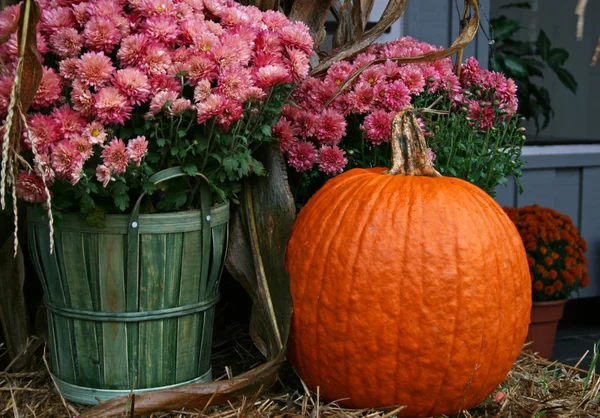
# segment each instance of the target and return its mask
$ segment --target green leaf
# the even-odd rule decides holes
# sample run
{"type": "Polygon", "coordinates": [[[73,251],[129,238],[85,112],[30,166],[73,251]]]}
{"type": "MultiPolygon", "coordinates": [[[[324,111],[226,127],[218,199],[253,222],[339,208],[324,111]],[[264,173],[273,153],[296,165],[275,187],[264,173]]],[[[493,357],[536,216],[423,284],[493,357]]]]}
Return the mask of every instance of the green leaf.
{"type": "Polygon", "coordinates": [[[178,131],[178,136],[181,138],[185,137],[187,134],[188,133],[184,130],[182,129],[178,131]]]}
{"type": "Polygon", "coordinates": [[[114,201],[115,205],[120,211],[124,211],[128,208],[129,204],[129,197],[126,193],[121,195],[117,195],[114,197],[114,201]]]}
{"type": "Polygon", "coordinates": [[[216,153],[211,153],[210,156],[220,163],[222,163],[223,160],[222,159],[221,155],[220,155],[216,153]]]}
{"type": "Polygon", "coordinates": [[[542,78],[543,78],[543,74],[542,69],[545,68],[544,64],[540,62],[533,58],[522,58],[522,59],[525,63],[530,76],[538,76],[542,78]]]}
{"type": "Polygon", "coordinates": [[[530,2],[513,2],[499,7],[501,8],[499,9],[516,8],[521,8],[532,9],[530,2]]]}
{"type": "Polygon", "coordinates": [[[529,74],[527,63],[521,58],[517,56],[513,55],[508,55],[508,54],[504,56],[504,66],[510,75],[517,77],[527,77],[529,74]]]}
{"type": "Polygon", "coordinates": [[[144,192],[150,195],[156,190],[156,184],[150,181],[147,180],[143,182],[143,186],[142,187],[144,192]]]}
{"type": "Polygon", "coordinates": [[[162,138],[160,138],[156,140],[157,145],[160,147],[161,147],[165,146],[166,142],[166,139],[162,138]]]}
{"type": "Polygon", "coordinates": [[[223,166],[225,170],[228,174],[234,172],[238,169],[239,165],[238,161],[232,157],[227,156],[223,160],[223,166]]]}
{"type": "Polygon", "coordinates": [[[151,151],[150,151],[146,154],[145,159],[147,162],[152,164],[157,162],[160,160],[160,156],[158,153],[151,151]]]}
{"type": "Polygon", "coordinates": [[[500,16],[499,18],[494,19],[491,21],[492,29],[492,35],[494,40],[498,41],[502,41],[507,39],[511,37],[520,27],[520,22],[516,20],[509,19],[504,16],[500,16]]]}
{"type": "Polygon", "coordinates": [[[570,72],[563,68],[553,68],[554,71],[563,85],[570,90],[576,95],[578,85],[573,76],[570,72]]]}
{"type": "Polygon", "coordinates": [[[178,154],[179,154],[180,150],[177,148],[171,148],[170,151],[171,155],[174,156],[178,154]]]}
{"type": "Polygon", "coordinates": [[[508,39],[499,47],[503,52],[521,56],[526,55],[530,55],[533,53],[531,44],[527,42],[517,41],[512,40],[508,39]]]}
{"type": "Polygon", "coordinates": [[[92,211],[95,206],[95,203],[93,199],[88,195],[90,194],[83,194],[83,195],[80,201],[80,206],[83,213],[88,213],[92,211]]]}
{"type": "Polygon", "coordinates": [[[554,48],[549,52],[548,61],[547,59],[548,64],[552,67],[559,67],[563,66],[569,57],[569,52],[562,48],[554,48]]]}
{"type": "Polygon", "coordinates": [[[538,54],[541,56],[544,61],[547,61],[548,59],[551,47],[551,43],[549,39],[543,30],[540,30],[537,40],[536,45],[538,54]]]}
{"type": "Polygon", "coordinates": [[[269,137],[272,136],[272,130],[271,126],[267,125],[262,125],[261,128],[261,130],[264,135],[269,137]]]}
{"type": "Polygon", "coordinates": [[[187,174],[192,177],[195,176],[198,171],[198,169],[196,165],[192,163],[187,163],[182,166],[182,170],[187,174]]]}

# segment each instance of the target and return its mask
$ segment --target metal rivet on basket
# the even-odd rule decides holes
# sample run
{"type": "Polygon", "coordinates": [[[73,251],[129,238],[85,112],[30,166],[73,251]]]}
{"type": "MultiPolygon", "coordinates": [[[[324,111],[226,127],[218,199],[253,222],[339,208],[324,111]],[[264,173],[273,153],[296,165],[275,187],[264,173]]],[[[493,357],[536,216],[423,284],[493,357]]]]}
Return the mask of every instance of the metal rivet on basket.
{"type": "Polygon", "coordinates": [[[206,221],[210,221],[211,220],[211,216],[209,215],[206,216],[206,221]]]}
{"type": "Polygon", "coordinates": [[[131,225],[132,227],[133,228],[137,228],[138,224],[138,223],[134,221],[134,223],[133,221],[131,225]]]}

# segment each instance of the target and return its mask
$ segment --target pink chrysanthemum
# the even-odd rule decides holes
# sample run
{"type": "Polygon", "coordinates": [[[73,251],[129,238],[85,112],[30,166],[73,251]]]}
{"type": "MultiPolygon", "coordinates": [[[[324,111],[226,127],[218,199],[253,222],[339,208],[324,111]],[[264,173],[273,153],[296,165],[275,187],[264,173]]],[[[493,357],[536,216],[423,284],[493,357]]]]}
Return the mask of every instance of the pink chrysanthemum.
{"type": "Polygon", "coordinates": [[[81,133],[87,122],[80,113],[76,112],[67,105],[63,105],[62,107],[54,109],[51,115],[58,126],[58,130],[62,138],[66,139],[70,139],[81,133]]]}
{"type": "Polygon", "coordinates": [[[35,174],[27,172],[23,170],[19,170],[17,177],[16,191],[17,197],[31,203],[37,203],[46,201],[47,196],[45,187],[42,179],[35,174]]]}
{"type": "Polygon", "coordinates": [[[59,128],[52,116],[39,113],[35,113],[29,117],[28,121],[29,131],[33,138],[27,138],[25,142],[29,146],[32,139],[38,153],[49,153],[53,148],[55,143],[59,141],[60,135],[59,128]]]}
{"type": "Polygon", "coordinates": [[[61,178],[69,181],[73,184],[76,184],[80,179],[83,166],[83,160],[81,155],[69,140],[64,140],[56,145],[52,154],[52,167],[56,174],[61,178]]]}
{"type": "Polygon", "coordinates": [[[355,68],[352,64],[346,61],[340,61],[331,65],[324,80],[325,83],[330,83],[334,84],[339,87],[348,77],[352,72],[355,68]]]}
{"type": "Polygon", "coordinates": [[[241,67],[229,67],[221,72],[218,77],[218,85],[215,92],[219,94],[223,94],[225,97],[234,99],[241,102],[245,101],[247,91],[252,85],[252,75],[249,69],[241,67]]]}
{"type": "Polygon", "coordinates": [[[169,111],[172,104],[179,96],[179,92],[169,90],[165,90],[157,93],[152,99],[150,103],[149,112],[147,112],[151,115],[156,115],[164,110],[169,111]]]}
{"type": "Polygon", "coordinates": [[[86,9],[87,13],[91,16],[102,16],[109,17],[118,16],[124,14],[122,6],[126,3],[125,1],[103,0],[94,0],[86,3],[86,9]]]}
{"type": "Polygon", "coordinates": [[[78,82],[73,82],[73,89],[70,94],[72,105],[74,110],[80,113],[84,116],[88,117],[92,116],[94,108],[94,96],[92,92],[82,84],[78,82]]]}
{"type": "Polygon", "coordinates": [[[3,119],[6,117],[8,109],[10,102],[10,97],[12,89],[14,77],[10,76],[0,76],[0,118],[3,119]]]}
{"type": "Polygon", "coordinates": [[[115,87],[104,87],[96,94],[94,107],[98,121],[105,124],[110,124],[114,123],[123,125],[126,120],[130,118],[132,107],[128,102],[127,98],[115,87]]]}
{"type": "Polygon", "coordinates": [[[317,117],[314,113],[307,111],[299,110],[301,111],[296,112],[293,122],[294,134],[301,138],[306,138],[313,137],[318,128],[318,121],[317,117]]]}
{"type": "Polygon", "coordinates": [[[182,88],[181,80],[173,76],[170,76],[166,74],[160,74],[152,77],[150,80],[151,92],[157,92],[165,90],[169,90],[174,91],[180,93],[182,88]]]}
{"type": "Polygon", "coordinates": [[[434,153],[432,149],[428,148],[427,147],[428,159],[430,163],[432,163],[434,162],[436,158],[436,154],[434,153]]]}
{"type": "Polygon", "coordinates": [[[258,53],[258,52],[266,54],[281,54],[284,48],[279,37],[276,32],[264,30],[259,31],[255,40],[254,50],[258,53]]]}
{"type": "Polygon", "coordinates": [[[373,107],[374,95],[373,87],[369,83],[365,82],[358,82],[354,87],[353,91],[348,94],[351,99],[353,108],[356,113],[366,113],[372,111],[373,107]]]}
{"type": "Polygon", "coordinates": [[[481,104],[477,101],[473,100],[469,102],[468,109],[468,113],[470,118],[477,122],[477,127],[485,130],[489,129],[493,126],[495,113],[490,103],[485,103],[481,104]]]}
{"type": "Polygon", "coordinates": [[[82,47],[82,38],[76,29],[70,27],[68,28],[61,28],[59,29],[49,37],[51,48],[54,54],[63,59],[77,56],[82,47]]]}
{"type": "Polygon", "coordinates": [[[347,124],[344,115],[332,109],[327,109],[318,115],[317,120],[317,125],[314,136],[321,144],[333,146],[338,144],[346,133],[346,128],[347,124]]]}
{"type": "Polygon", "coordinates": [[[188,74],[191,84],[194,84],[203,79],[211,80],[216,77],[217,71],[217,66],[207,55],[203,54],[201,55],[192,55],[187,62],[189,66],[189,72],[188,74]]]}
{"type": "Polygon", "coordinates": [[[183,20],[179,22],[179,27],[181,31],[181,39],[184,45],[193,45],[196,39],[200,34],[205,32],[205,26],[202,20],[194,16],[183,20]]]}
{"type": "Polygon", "coordinates": [[[273,53],[258,51],[253,60],[253,66],[258,67],[263,67],[271,65],[277,65],[282,66],[286,65],[286,64],[281,53],[273,53]]]}
{"type": "Polygon", "coordinates": [[[138,33],[139,34],[134,34],[127,37],[122,40],[120,48],[116,54],[122,65],[136,66],[143,55],[149,43],[148,39],[145,35],[138,33]]]}
{"type": "Polygon", "coordinates": [[[97,180],[101,183],[103,187],[107,186],[111,180],[115,180],[114,179],[111,175],[111,170],[106,166],[101,164],[97,166],[96,171],[96,176],[97,180]]]}
{"type": "Polygon", "coordinates": [[[51,106],[57,102],[60,98],[60,95],[62,91],[61,79],[59,75],[52,69],[44,66],[41,81],[32,103],[33,108],[37,109],[51,106]]]}
{"type": "Polygon", "coordinates": [[[285,49],[285,53],[288,59],[286,65],[291,73],[295,82],[302,80],[307,76],[310,68],[309,56],[302,51],[297,49],[286,47],[285,49]]]}
{"type": "Polygon", "coordinates": [[[246,24],[249,20],[248,14],[241,8],[237,8],[229,7],[222,12],[220,16],[220,24],[227,28],[232,28],[237,25],[241,26],[246,24]]]}
{"type": "Polygon", "coordinates": [[[230,66],[243,66],[249,63],[252,56],[252,45],[248,44],[245,39],[238,35],[231,35],[227,34],[222,37],[220,47],[211,51],[213,55],[216,65],[222,70],[230,66]]]}
{"type": "Polygon", "coordinates": [[[342,173],[344,169],[348,162],[347,158],[345,158],[345,151],[336,146],[329,146],[325,145],[320,148],[318,158],[319,166],[319,170],[325,173],[330,174],[342,173]]]}
{"type": "Polygon", "coordinates": [[[422,73],[420,69],[415,66],[408,65],[400,68],[400,76],[402,81],[412,95],[417,95],[423,92],[426,83],[422,73]]]}
{"type": "Polygon", "coordinates": [[[378,58],[377,55],[364,52],[359,54],[358,54],[354,60],[354,65],[358,68],[362,67],[364,65],[369,63],[374,60],[378,58]]]}
{"type": "Polygon", "coordinates": [[[197,120],[198,124],[202,124],[214,117],[222,113],[225,105],[226,100],[224,96],[215,94],[210,94],[204,101],[197,103],[197,120]]]}
{"type": "Polygon", "coordinates": [[[169,45],[174,45],[177,41],[181,33],[176,17],[166,16],[154,16],[147,19],[143,24],[144,30],[144,34],[150,39],[169,45]]]}
{"type": "Polygon", "coordinates": [[[256,74],[256,85],[264,89],[267,89],[275,85],[283,84],[292,82],[292,78],[290,72],[283,66],[274,65],[270,65],[265,67],[259,68],[256,74]]]}
{"type": "Polygon", "coordinates": [[[73,57],[62,60],[59,64],[59,72],[63,79],[67,80],[71,80],[75,79],[78,74],[77,70],[79,63],[79,58],[73,57]]]}
{"type": "Polygon", "coordinates": [[[139,136],[135,138],[128,141],[127,148],[127,152],[129,159],[135,163],[138,167],[142,161],[148,150],[148,142],[144,136],[139,136]]]}
{"type": "Polygon", "coordinates": [[[77,67],[79,79],[86,85],[99,87],[107,83],[110,79],[115,70],[109,57],[102,52],[87,52],[81,56],[77,67]]]}
{"type": "Polygon", "coordinates": [[[280,148],[283,152],[288,152],[296,140],[294,137],[293,129],[291,124],[288,120],[284,118],[280,118],[280,120],[273,126],[272,130],[273,136],[279,140],[280,148]]]}
{"type": "Polygon", "coordinates": [[[246,101],[254,102],[258,102],[263,100],[267,98],[267,94],[264,90],[260,88],[255,86],[250,86],[252,87],[249,87],[246,93],[246,101]]]}
{"type": "Polygon", "coordinates": [[[293,144],[288,152],[288,162],[297,172],[303,172],[312,168],[318,158],[316,147],[312,143],[304,141],[298,141],[293,144]]]}
{"type": "Polygon", "coordinates": [[[36,35],[36,39],[38,52],[40,55],[40,60],[43,64],[44,60],[44,57],[49,51],[50,50],[46,40],[45,36],[38,32],[36,35]]]}
{"type": "Polygon", "coordinates": [[[87,21],[84,27],[83,35],[84,41],[84,45],[91,50],[102,51],[107,53],[111,53],[116,45],[118,45],[122,37],[122,34],[112,19],[108,17],[100,16],[94,16],[87,21]]]}
{"type": "MultiPolygon", "coordinates": [[[[189,34],[190,37],[193,37],[193,48],[197,51],[201,53],[207,53],[212,51],[218,49],[221,45],[219,38],[214,34],[206,30],[206,23],[202,23],[199,27],[198,32],[189,34]]],[[[192,32],[191,31],[192,29],[188,27],[188,31],[192,32]]]]}
{"type": "Polygon", "coordinates": [[[185,112],[185,111],[190,110],[193,108],[191,101],[187,99],[181,98],[177,98],[179,99],[175,99],[171,105],[169,114],[172,116],[176,116],[180,115],[185,112]]]}
{"type": "Polygon", "coordinates": [[[0,35],[5,36],[9,35],[16,27],[20,14],[20,5],[11,5],[4,8],[0,11],[0,35]]]}
{"type": "Polygon", "coordinates": [[[125,144],[120,138],[113,138],[104,148],[101,154],[103,160],[103,164],[110,169],[111,172],[117,175],[124,173],[127,168],[129,157],[125,144]]]}
{"type": "Polygon", "coordinates": [[[144,102],[147,101],[151,93],[150,86],[147,76],[139,70],[132,67],[117,70],[113,83],[128,99],[129,103],[139,105],[144,102]]]}
{"type": "Polygon", "coordinates": [[[307,54],[311,54],[313,47],[313,41],[310,35],[308,26],[302,22],[293,22],[279,29],[279,34],[284,45],[290,47],[296,48],[301,50],[307,54]]]}
{"type": "Polygon", "coordinates": [[[40,18],[39,26],[41,31],[49,34],[54,32],[60,28],[74,27],[76,24],[75,18],[70,8],[66,7],[54,7],[56,8],[43,9],[40,18]]]}
{"type": "Polygon", "coordinates": [[[81,3],[72,5],[72,11],[76,20],[79,25],[80,26],[84,26],[89,17],[89,15],[87,11],[88,2],[83,2],[81,3]]]}
{"type": "Polygon", "coordinates": [[[107,134],[102,124],[98,122],[94,121],[87,125],[83,131],[82,135],[92,144],[97,145],[103,145],[107,138],[107,134]]]}
{"type": "Polygon", "coordinates": [[[362,72],[359,77],[359,81],[368,83],[373,86],[378,83],[384,81],[385,77],[385,68],[380,64],[369,67],[362,72]]]}
{"type": "Polygon", "coordinates": [[[263,23],[271,30],[276,30],[280,29],[289,24],[289,19],[282,13],[277,11],[270,10],[263,12],[262,19],[263,23]]]}
{"type": "Polygon", "coordinates": [[[223,108],[221,113],[216,116],[216,122],[218,126],[227,131],[232,124],[238,121],[242,118],[244,109],[241,103],[233,99],[229,99],[225,98],[223,108]]]}
{"type": "Polygon", "coordinates": [[[365,132],[365,138],[375,145],[390,141],[391,133],[391,125],[395,114],[392,112],[387,112],[383,110],[375,110],[374,112],[366,116],[363,124],[361,127],[365,132]]]}
{"type": "Polygon", "coordinates": [[[80,154],[84,162],[88,160],[92,156],[93,152],[93,146],[90,142],[87,137],[80,135],[74,137],[71,141],[75,148],[80,154]]]}
{"type": "Polygon", "coordinates": [[[202,102],[207,99],[211,92],[211,87],[210,83],[211,82],[206,79],[201,79],[203,80],[198,81],[194,90],[194,101],[197,103],[202,102]]]}
{"type": "Polygon", "coordinates": [[[139,62],[139,68],[150,76],[154,76],[162,74],[166,74],[172,62],[170,56],[169,51],[164,47],[158,44],[150,44],[145,50],[139,62]]]}
{"type": "Polygon", "coordinates": [[[173,0],[142,0],[137,2],[136,9],[142,16],[147,17],[157,16],[162,15],[171,16],[175,14],[175,9],[173,0]]]}
{"type": "Polygon", "coordinates": [[[429,92],[433,93],[438,91],[440,87],[441,82],[441,78],[439,72],[432,66],[428,63],[420,64],[421,71],[427,86],[429,92]]]}
{"type": "MultiPolygon", "coordinates": [[[[410,104],[411,97],[410,96],[410,92],[406,86],[402,81],[398,80],[390,84],[386,84],[385,94],[383,100],[383,102],[387,109],[393,111],[397,111],[410,104]]],[[[377,93],[377,89],[378,85],[375,90],[376,95],[377,93]]]]}
{"type": "Polygon", "coordinates": [[[353,104],[353,100],[349,94],[341,94],[331,103],[330,107],[340,113],[346,116],[354,112],[353,104]]]}
{"type": "Polygon", "coordinates": [[[55,173],[51,166],[50,154],[38,154],[38,157],[34,158],[34,170],[35,174],[41,178],[43,173],[47,186],[51,186],[55,180],[55,173]]]}

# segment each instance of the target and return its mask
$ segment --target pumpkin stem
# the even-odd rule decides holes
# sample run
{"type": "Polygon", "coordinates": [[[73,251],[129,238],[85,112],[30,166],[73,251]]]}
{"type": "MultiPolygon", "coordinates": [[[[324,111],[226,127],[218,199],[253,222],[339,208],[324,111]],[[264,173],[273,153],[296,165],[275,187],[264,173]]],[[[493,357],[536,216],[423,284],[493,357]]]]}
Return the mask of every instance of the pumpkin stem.
{"type": "Polygon", "coordinates": [[[434,177],[442,175],[435,170],[429,158],[425,139],[412,106],[407,106],[396,114],[392,123],[391,146],[392,144],[392,168],[385,172],[393,175],[428,176],[434,177]]]}

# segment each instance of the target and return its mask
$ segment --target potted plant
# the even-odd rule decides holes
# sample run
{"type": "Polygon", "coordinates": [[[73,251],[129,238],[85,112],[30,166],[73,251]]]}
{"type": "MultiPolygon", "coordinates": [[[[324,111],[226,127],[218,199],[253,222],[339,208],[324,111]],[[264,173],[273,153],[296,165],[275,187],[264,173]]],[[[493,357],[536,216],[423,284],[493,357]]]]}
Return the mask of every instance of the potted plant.
{"type": "Polygon", "coordinates": [[[505,210],[518,229],[527,252],[531,275],[533,304],[530,327],[527,341],[533,341],[530,348],[544,357],[551,358],[558,322],[562,317],[565,304],[572,293],[588,285],[590,281],[587,271],[586,243],[569,217],[550,208],[544,208],[538,205],[517,208],[505,208],[505,210]]]}
{"type": "Polygon", "coordinates": [[[349,62],[345,61],[334,63],[323,76],[306,78],[294,91],[292,98],[296,106],[284,105],[283,116],[273,128],[288,161],[290,182],[297,203],[301,206],[330,178],[349,169],[390,166],[391,162],[390,138],[392,120],[395,114],[408,104],[421,111],[419,121],[424,131],[434,166],[442,175],[462,178],[478,186],[494,197],[495,186],[507,182],[506,176],[514,176],[518,181],[523,163],[520,157],[525,138],[523,129],[519,124],[515,82],[502,74],[482,69],[474,58],[466,59],[458,77],[450,57],[430,62],[403,64],[395,60],[435,52],[442,49],[409,37],[405,37],[395,41],[372,45],[349,62]],[[379,60],[356,76],[355,71],[373,60],[379,60]]]}
{"type": "Polygon", "coordinates": [[[290,22],[281,12],[265,12],[230,1],[146,0],[138,1],[40,2],[41,16],[37,29],[37,49],[43,63],[41,80],[29,112],[23,115],[22,140],[13,140],[15,101],[11,90],[23,71],[16,30],[19,14],[38,5],[29,0],[23,6],[6,7],[0,14],[0,34],[9,40],[0,46],[0,56],[6,64],[0,79],[0,115],[7,121],[3,127],[2,192],[7,178],[17,197],[32,204],[28,214],[30,252],[44,287],[50,332],[49,341],[53,378],[66,399],[87,404],[127,393],[208,380],[211,376],[210,355],[213,316],[228,235],[229,201],[236,203],[240,179],[251,174],[262,175],[264,169],[252,155],[258,146],[273,139],[271,130],[293,85],[307,75],[313,42],[304,23],[290,22]]]}

